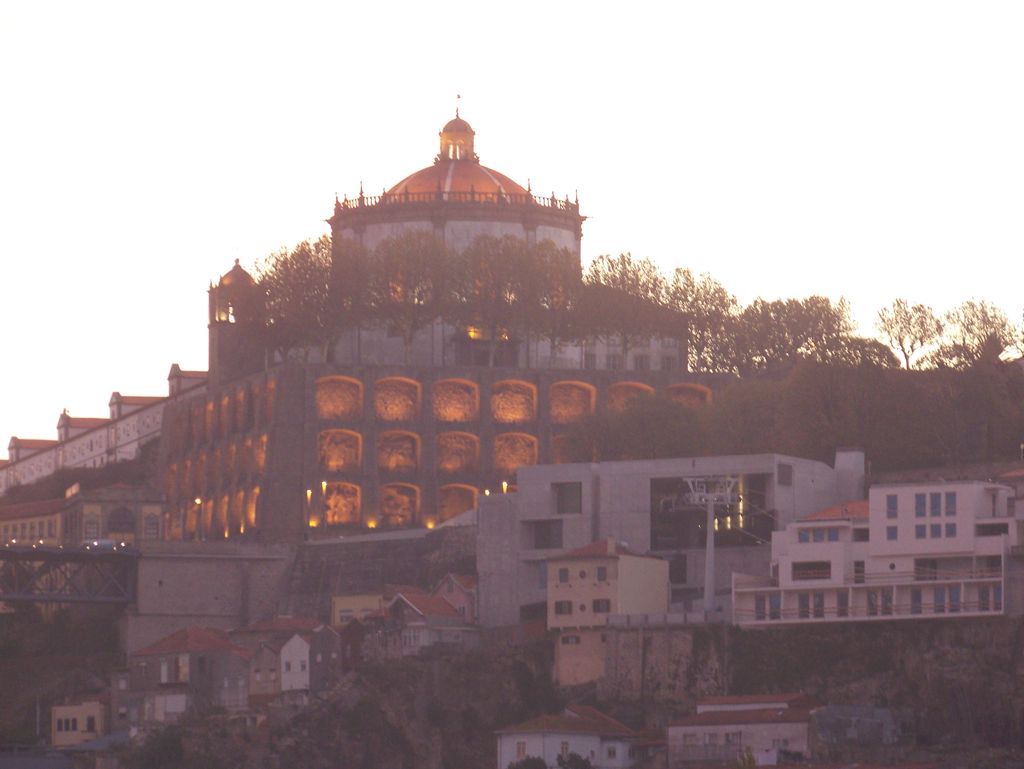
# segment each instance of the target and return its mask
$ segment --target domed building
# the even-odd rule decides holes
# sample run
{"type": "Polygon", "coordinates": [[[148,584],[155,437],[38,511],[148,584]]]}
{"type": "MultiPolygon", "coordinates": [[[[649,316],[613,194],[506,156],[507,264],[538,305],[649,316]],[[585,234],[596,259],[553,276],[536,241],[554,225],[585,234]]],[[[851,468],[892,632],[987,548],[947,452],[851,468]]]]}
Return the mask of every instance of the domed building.
{"type": "Polygon", "coordinates": [[[432,164],[411,174],[379,196],[366,196],[361,191],[357,198],[338,201],[330,223],[334,239],[350,238],[371,249],[384,239],[407,229],[428,229],[451,250],[462,250],[478,235],[514,235],[531,244],[550,239],[558,248],[568,248],[579,257],[583,218],[579,213],[578,201],[539,197],[507,176],[483,165],[475,151],[475,130],[457,114],[440,132],[440,149],[432,164]]]}
{"type": "MultiPolygon", "coordinates": [[[[574,423],[601,409],[619,409],[639,393],[659,393],[691,404],[709,400],[710,388],[686,372],[685,348],[672,339],[657,339],[634,345],[627,355],[598,339],[554,348],[540,339],[509,339],[493,367],[476,354],[473,331],[438,319],[417,333],[410,348],[383,327],[358,329],[341,338],[326,359],[309,350],[297,359],[270,360],[260,344],[256,282],[237,264],[210,289],[210,365],[207,387],[167,405],[161,442],[169,514],[164,528],[172,539],[221,539],[242,536],[274,541],[336,536],[356,531],[435,526],[477,505],[478,496],[514,487],[519,466],[565,461],[564,438],[574,423]]],[[[335,261],[341,244],[354,240],[370,251],[387,238],[413,230],[429,230],[451,250],[462,250],[480,235],[513,235],[533,244],[549,240],[579,258],[583,217],[575,200],[538,197],[506,175],[479,163],[472,126],[457,115],[441,129],[439,151],[432,164],[411,174],[380,195],[338,199],[330,219],[335,261]]]]}

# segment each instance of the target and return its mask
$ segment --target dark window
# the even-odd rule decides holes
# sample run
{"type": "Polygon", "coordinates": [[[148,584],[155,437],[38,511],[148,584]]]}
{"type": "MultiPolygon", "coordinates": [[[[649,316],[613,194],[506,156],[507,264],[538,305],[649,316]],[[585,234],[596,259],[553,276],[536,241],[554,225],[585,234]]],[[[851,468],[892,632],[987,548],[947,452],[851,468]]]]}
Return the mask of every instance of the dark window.
{"type": "Polygon", "coordinates": [[[779,463],[777,467],[777,482],[779,486],[792,486],[793,482],[793,465],[786,463],[779,463]]]}
{"type": "Polygon", "coordinates": [[[96,732],[95,723],[95,716],[87,716],[86,723],[86,732],[96,732]]]}
{"type": "Polygon", "coordinates": [[[945,609],[946,591],[945,587],[935,587],[933,595],[933,609],[934,613],[944,613],[945,609]]]}
{"type": "Polygon", "coordinates": [[[896,518],[898,514],[898,497],[894,494],[886,495],[886,513],[888,518],[896,518]]]}
{"type": "Polygon", "coordinates": [[[650,359],[648,355],[634,355],[633,362],[634,370],[648,370],[650,367],[650,359]]]}
{"type": "Polygon", "coordinates": [[[593,599],[592,604],[592,611],[595,613],[609,613],[611,608],[610,599],[593,599]]]}
{"type": "Polygon", "coordinates": [[[596,576],[597,580],[602,582],[607,581],[607,566],[597,566],[596,569],[596,576]]]}
{"type": "Polygon", "coordinates": [[[956,537],[957,533],[957,528],[956,523],[945,523],[945,537],[956,537]]]}
{"type": "Polygon", "coordinates": [[[583,368],[590,370],[597,368],[597,357],[595,352],[585,352],[583,358],[583,368]]]}
{"type": "Polygon", "coordinates": [[[960,585],[951,585],[949,588],[949,594],[950,612],[960,612],[961,608],[961,589],[960,585]]]}
{"type": "Polygon", "coordinates": [[[569,581],[569,568],[559,568],[558,573],[558,579],[559,583],[565,583],[569,581]]]}
{"type": "Polygon", "coordinates": [[[911,588],[911,614],[922,614],[922,591],[918,588],[911,588]]]}
{"type": "Polygon", "coordinates": [[[814,561],[812,562],[794,562],[792,565],[792,579],[795,581],[805,580],[826,579],[831,578],[831,561],[814,561]]]}
{"type": "Polygon", "coordinates": [[[799,618],[805,619],[810,617],[810,595],[806,593],[800,593],[798,596],[798,610],[799,618]]]}
{"type": "Polygon", "coordinates": [[[810,542],[810,531],[806,529],[799,529],[798,532],[798,542],[802,543],[806,543],[810,542]]]}
{"type": "Polygon", "coordinates": [[[853,531],[853,542],[869,542],[869,528],[855,528],[853,531]]]}
{"type": "Polygon", "coordinates": [[[865,580],[865,565],[864,561],[854,561],[854,584],[862,584],[865,580]]]}
{"type": "Polygon", "coordinates": [[[622,357],[618,354],[610,353],[606,355],[606,368],[609,370],[618,370],[622,368],[622,357]]]}
{"type": "Polygon", "coordinates": [[[765,620],[767,616],[766,607],[766,600],[764,594],[755,594],[755,607],[754,616],[755,620],[765,620]]]}
{"type": "Polygon", "coordinates": [[[671,356],[664,356],[661,360],[661,370],[666,371],[673,371],[675,367],[675,358],[671,356]]]}
{"type": "Polygon", "coordinates": [[[778,592],[769,594],[769,620],[779,620],[781,617],[781,596],[778,592]]]}
{"type": "Polygon", "coordinates": [[[582,511],[582,482],[562,482],[553,484],[553,488],[555,493],[556,514],[580,514],[582,511]]]}
{"type": "Polygon", "coordinates": [[[827,531],[827,540],[830,542],[839,542],[839,528],[829,528],[827,531]]]}
{"type": "Polygon", "coordinates": [[[886,526],[886,536],[887,540],[892,541],[897,540],[898,536],[898,526],[886,526]]]}
{"type": "Polygon", "coordinates": [[[942,535],[942,528],[941,524],[931,524],[930,529],[930,534],[931,538],[940,538],[942,535]]]}
{"type": "Polygon", "coordinates": [[[926,539],[927,528],[925,524],[920,524],[915,526],[915,539],[926,539]]]}
{"type": "Polygon", "coordinates": [[[929,500],[930,516],[937,516],[941,515],[941,510],[942,494],[938,492],[934,492],[929,495],[929,500]]]}
{"type": "Polygon", "coordinates": [[[687,560],[685,555],[677,554],[672,557],[669,563],[669,579],[671,584],[685,584],[687,581],[687,560]]]}
{"type": "Polygon", "coordinates": [[[849,614],[849,593],[844,590],[837,593],[837,616],[842,617],[847,617],[849,614]]]}
{"type": "Polygon", "coordinates": [[[555,521],[538,521],[527,524],[530,536],[529,547],[536,549],[556,549],[562,547],[562,523],[559,519],[555,521]]]}
{"type": "Polygon", "coordinates": [[[820,543],[825,541],[826,537],[825,530],[823,529],[817,528],[812,530],[812,538],[815,543],[820,543]]]}
{"type": "Polygon", "coordinates": [[[979,587],[978,596],[979,594],[979,611],[990,611],[989,587],[984,585],[979,587]]]}
{"type": "Polygon", "coordinates": [[[565,645],[579,645],[580,641],[580,637],[577,635],[563,635],[561,638],[561,643],[565,645]]]}
{"type": "Polygon", "coordinates": [[[572,601],[556,601],[554,604],[554,611],[556,615],[571,615],[573,611],[572,601]]]}
{"type": "Polygon", "coordinates": [[[924,517],[926,514],[926,495],[922,493],[915,494],[915,517],[924,517]]]}
{"type": "Polygon", "coordinates": [[[945,492],[945,515],[950,516],[955,515],[957,511],[957,496],[956,492],[945,492]]]}
{"type": "Polygon", "coordinates": [[[1008,523],[998,523],[996,524],[980,524],[976,525],[976,536],[981,537],[997,536],[1009,533],[1008,532],[1008,523]]]}
{"type": "Polygon", "coordinates": [[[825,598],[824,593],[820,592],[813,593],[813,605],[814,617],[819,618],[823,618],[825,615],[825,598]]]}

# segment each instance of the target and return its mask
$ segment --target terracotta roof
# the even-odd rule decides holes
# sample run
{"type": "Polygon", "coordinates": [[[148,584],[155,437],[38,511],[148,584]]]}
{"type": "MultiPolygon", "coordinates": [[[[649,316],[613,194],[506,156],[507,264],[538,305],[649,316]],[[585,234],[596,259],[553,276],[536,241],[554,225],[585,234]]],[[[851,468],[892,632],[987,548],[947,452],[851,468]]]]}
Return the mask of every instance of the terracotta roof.
{"type": "Polygon", "coordinates": [[[407,594],[400,592],[392,599],[391,604],[400,599],[423,616],[434,616],[456,618],[462,618],[458,611],[442,598],[423,593],[415,593],[407,594]]]}
{"type": "Polygon", "coordinates": [[[0,519],[5,521],[15,519],[51,515],[60,511],[64,506],[66,502],[65,498],[54,499],[17,503],[0,507],[0,519]]]}
{"type": "Polygon", "coordinates": [[[122,396],[117,393],[119,402],[126,405],[139,405],[141,406],[153,404],[167,399],[163,396],[122,396]]]}
{"type": "Polygon", "coordinates": [[[616,558],[623,555],[638,557],[648,557],[655,558],[655,556],[646,556],[629,549],[622,543],[612,539],[603,539],[584,546],[558,555],[552,556],[547,560],[558,560],[572,558],[616,558]]]}
{"type": "Polygon", "coordinates": [[[271,619],[233,630],[232,633],[264,633],[268,632],[272,633],[279,632],[297,633],[310,632],[324,624],[318,620],[313,618],[289,616],[277,616],[271,619]]]}
{"type": "Polygon", "coordinates": [[[869,516],[868,500],[853,500],[821,510],[804,517],[800,521],[825,521],[834,520],[867,521],[869,516]]]}
{"type": "Polygon", "coordinates": [[[506,194],[526,196],[529,192],[507,176],[469,159],[454,160],[445,158],[408,176],[388,190],[388,195],[401,195],[407,192],[411,194],[434,194],[440,191],[447,193],[506,194]]]}
{"type": "Polygon", "coordinates": [[[107,418],[72,417],[68,416],[65,422],[69,427],[90,430],[108,424],[111,420],[107,418]]]}
{"type": "Polygon", "coordinates": [[[52,447],[58,444],[58,441],[45,439],[23,439],[12,436],[10,444],[20,448],[35,449],[43,449],[52,447]]]}
{"type": "Polygon", "coordinates": [[[636,733],[628,727],[592,708],[574,705],[567,707],[565,714],[540,716],[519,724],[507,727],[496,732],[498,734],[523,733],[563,733],[588,734],[606,737],[633,737],[636,733]]]}
{"type": "Polygon", "coordinates": [[[810,721],[810,710],[799,708],[765,708],[707,712],[683,718],[672,722],[670,726],[708,726],[758,724],[771,723],[802,723],[810,721]]]}
{"type": "Polygon", "coordinates": [[[248,660],[252,656],[252,652],[231,642],[225,632],[211,628],[193,627],[186,627],[132,654],[133,657],[198,652],[202,651],[231,653],[248,660]]]}
{"type": "Polygon", "coordinates": [[[1004,473],[996,477],[999,479],[1008,479],[1013,480],[1017,479],[1024,478],[1024,468],[1019,468],[1004,473]]]}
{"type": "Polygon", "coordinates": [[[708,705],[752,705],[778,703],[795,703],[805,699],[811,699],[802,692],[787,692],[775,694],[732,695],[702,697],[697,703],[698,707],[708,705]]]}
{"type": "Polygon", "coordinates": [[[447,581],[449,577],[463,588],[468,591],[476,590],[478,583],[478,579],[476,575],[465,574],[448,573],[438,584],[434,591],[435,592],[447,581]]]}

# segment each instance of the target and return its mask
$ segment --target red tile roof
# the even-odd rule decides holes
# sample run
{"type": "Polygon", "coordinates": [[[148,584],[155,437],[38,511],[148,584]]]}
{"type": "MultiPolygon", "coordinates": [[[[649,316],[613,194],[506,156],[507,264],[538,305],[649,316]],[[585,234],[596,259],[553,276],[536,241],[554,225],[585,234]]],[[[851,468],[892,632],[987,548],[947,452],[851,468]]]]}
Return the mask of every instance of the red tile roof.
{"type": "Polygon", "coordinates": [[[629,549],[622,543],[612,539],[603,539],[584,546],[552,557],[547,560],[556,560],[572,558],[617,558],[622,555],[641,557],[655,557],[653,556],[645,556],[629,549]]]}
{"type": "Polygon", "coordinates": [[[246,659],[252,657],[252,652],[231,642],[224,631],[209,628],[195,627],[186,627],[132,654],[133,657],[198,652],[202,651],[231,653],[246,659]]]}
{"type": "Polygon", "coordinates": [[[69,427],[74,428],[89,430],[108,424],[111,420],[107,418],[72,417],[68,416],[66,422],[69,427]]]}
{"type": "Polygon", "coordinates": [[[434,616],[454,618],[463,618],[454,607],[442,598],[423,593],[413,593],[407,594],[400,591],[392,600],[392,604],[398,600],[402,600],[421,615],[426,616],[434,616]]]}
{"type": "Polygon", "coordinates": [[[801,521],[825,521],[834,520],[867,521],[869,516],[868,500],[854,500],[821,510],[804,517],[801,521]]]}
{"type": "Polygon", "coordinates": [[[737,725],[775,723],[805,723],[810,721],[810,710],[802,708],[766,708],[764,709],[750,709],[707,712],[679,719],[671,723],[671,726],[704,726],[737,725]]]}
{"type": "Polygon", "coordinates": [[[35,449],[43,449],[52,447],[58,444],[58,441],[46,439],[23,439],[12,436],[11,444],[20,448],[35,449]]]}
{"type": "Polygon", "coordinates": [[[559,733],[588,734],[606,737],[630,737],[636,734],[632,729],[590,707],[575,705],[570,705],[563,714],[539,716],[522,723],[504,728],[495,732],[499,734],[526,733],[559,733]]]}
{"type": "Polygon", "coordinates": [[[129,405],[138,405],[142,406],[160,402],[166,400],[166,398],[162,396],[119,396],[119,399],[122,404],[129,405]]]}
{"type": "Polygon", "coordinates": [[[64,507],[66,501],[64,498],[17,503],[0,507],[0,519],[5,521],[15,519],[45,516],[57,513],[64,507]]]}

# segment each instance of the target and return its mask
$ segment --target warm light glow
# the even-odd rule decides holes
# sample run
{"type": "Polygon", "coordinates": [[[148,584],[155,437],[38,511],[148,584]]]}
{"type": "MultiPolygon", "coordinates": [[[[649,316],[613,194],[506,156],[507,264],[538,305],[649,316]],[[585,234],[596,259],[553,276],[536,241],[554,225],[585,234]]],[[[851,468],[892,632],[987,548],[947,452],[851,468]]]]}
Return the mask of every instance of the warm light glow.
{"type": "Polygon", "coordinates": [[[429,519],[426,522],[426,528],[429,529],[434,529],[435,527],[435,523],[433,520],[429,519]]]}
{"type": "Polygon", "coordinates": [[[485,489],[484,491],[484,495],[487,496],[491,495],[490,494],[490,490],[489,489],[485,489]]]}
{"type": "Polygon", "coordinates": [[[715,518],[714,521],[714,531],[718,531],[719,529],[719,519],[715,518]]]}
{"type": "Polygon", "coordinates": [[[369,519],[366,524],[368,529],[375,529],[377,526],[377,521],[373,519],[369,519]]]}
{"type": "Polygon", "coordinates": [[[508,489],[508,482],[506,481],[502,481],[502,494],[507,493],[508,489]]]}
{"type": "Polygon", "coordinates": [[[306,500],[308,504],[311,501],[312,491],[311,489],[306,489],[306,500]]]}
{"type": "Polygon", "coordinates": [[[309,528],[316,528],[319,524],[319,523],[318,519],[314,518],[310,518],[308,522],[308,523],[309,528]]]}
{"type": "Polygon", "coordinates": [[[201,499],[200,497],[196,497],[193,501],[196,506],[201,505],[201,499]]]}
{"type": "Polygon", "coordinates": [[[726,520],[726,528],[731,530],[732,526],[732,517],[727,515],[726,520]]]}
{"type": "Polygon", "coordinates": [[[744,517],[741,513],[737,517],[737,524],[739,528],[743,528],[744,526],[744,517]]]}
{"type": "Polygon", "coordinates": [[[469,339],[476,340],[482,339],[483,335],[481,329],[474,327],[469,327],[467,330],[467,335],[469,339]]]}
{"type": "Polygon", "coordinates": [[[326,493],[327,482],[325,480],[321,482],[321,493],[324,494],[326,493]]]}

